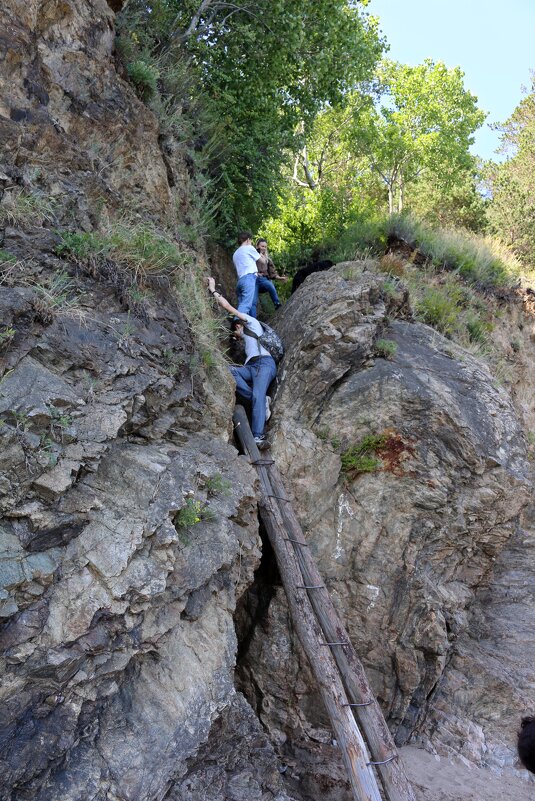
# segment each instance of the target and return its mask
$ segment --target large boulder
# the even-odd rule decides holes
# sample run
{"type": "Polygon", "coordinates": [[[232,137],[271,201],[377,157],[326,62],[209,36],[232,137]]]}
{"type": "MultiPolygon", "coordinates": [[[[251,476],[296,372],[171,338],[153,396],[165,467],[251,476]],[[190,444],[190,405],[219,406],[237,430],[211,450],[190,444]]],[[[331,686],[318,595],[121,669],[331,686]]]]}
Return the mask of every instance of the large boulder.
{"type": "MultiPolygon", "coordinates": [[[[528,496],[524,438],[508,395],[495,382],[484,364],[428,327],[412,321],[406,291],[393,280],[367,269],[365,263],[348,263],[310,277],[284,308],[277,325],[287,350],[276,402],[272,451],[285,480],[319,566],[399,743],[404,744],[425,728],[428,747],[441,747],[445,714],[434,707],[433,696],[438,684],[471,664],[458,658],[472,623],[478,588],[487,586],[501,552],[517,530],[519,514],[528,496]]],[[[281,653],[281,638],[287,622],[284,598],[277,594],[243,664],[244,681],[286,758],[301,761],[303,748],[315,749],[323,740],[325,749],[324,772],[335,785],[328,726],[298,649],[291,647],[284,659],[266,661],[270,652],[281,653]]],[[[448,746],[461,752],[463,738],[478,727],[471,708],[459,701],[450,709],[448,746]]],[[[481,760],[484,748],[481,738],[474,738],[471,759],[481,760]]],[[[496,716],[502,708],[496,681],[492,702],[496,716]]],[[[514,719],[507,748],[509,765],[513,762],[514,719]]],[[[524,707],[517,701],[516,718],[524,707]]]]}

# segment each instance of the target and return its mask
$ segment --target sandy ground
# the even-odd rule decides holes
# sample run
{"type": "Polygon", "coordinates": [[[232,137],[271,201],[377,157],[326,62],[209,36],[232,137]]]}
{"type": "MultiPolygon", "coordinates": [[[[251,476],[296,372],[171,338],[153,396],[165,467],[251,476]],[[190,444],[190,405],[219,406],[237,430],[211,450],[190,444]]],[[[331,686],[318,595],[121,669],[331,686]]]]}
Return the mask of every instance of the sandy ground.
{"type": "Polygon", "coordinates": [[[511,774],[500,776],[493,772],[480,768],[469,768],[464,763],[434,756],[418,748],[409,746],[401,749],[401,753],[406,770],[414,789],[417,801],[535,801],[535,777],[525,771],[526,780],[511,774]]]}

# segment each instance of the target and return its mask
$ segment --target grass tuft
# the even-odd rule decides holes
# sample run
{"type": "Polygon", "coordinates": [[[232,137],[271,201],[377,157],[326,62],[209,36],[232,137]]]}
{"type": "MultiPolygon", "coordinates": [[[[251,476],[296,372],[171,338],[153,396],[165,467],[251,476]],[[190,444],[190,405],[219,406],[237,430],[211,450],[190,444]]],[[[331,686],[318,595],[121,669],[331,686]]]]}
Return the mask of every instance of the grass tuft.
{"type": "Polygon", "coordinates": [[[13,227],[26,228],[30,226],[40,226],[46,221],[52,221],[54,217],[54,200],[45,197],[39,193],[22,189],[18,189],[6,194],[0,207],[0,223],[7,224],[13,227]]]}
{"type": "Polygon", "coordinates": [[[387,359],[392,359],[396,355],[398,347],[396,342],[392,340],[385,339],[381,338],[376,341],[374,346],[375,354],[380,357],[387,359]]]}
{"type": "Polygon", "coordinates": [[[494,239],[455,229],[435,229],[405,214],[391,217],[389,224],[390,232],[419,250],[422,255],[436,268],[453,271],[459,275],[468,283],[482,289],[493,287],[508,287],[518,284],[521,273],[521,266],[516,257],[501,244],[494,239]]]}
{"type": "Polygon", "coordinates": [[[156,66],[141,59],[139,59],[127,65],[127,74],[134,85],[138,95],[145,103],[156,95],[160,76],[160,72],[156,66]]]}
{"type": "Polygon", "coordinates": [[[356,445],[351,446],[341,454],[342,472],[348,474],[355,476],[361,473],[372,472],[382,467],[382,461],[376,457],[376,451],[385,445],[388,438],[386,434],[369,434],[356,445]]]}

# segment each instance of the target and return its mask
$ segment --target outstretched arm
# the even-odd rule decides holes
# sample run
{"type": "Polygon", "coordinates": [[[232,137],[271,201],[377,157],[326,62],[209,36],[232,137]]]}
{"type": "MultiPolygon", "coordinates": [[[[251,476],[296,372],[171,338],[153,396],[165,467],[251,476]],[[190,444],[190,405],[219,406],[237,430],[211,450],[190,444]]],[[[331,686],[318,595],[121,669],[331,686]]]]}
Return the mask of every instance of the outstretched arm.
{"type": "Polygon", "coordinates": [[[215,281],[213,277],[208,277],[208,288],[210,292],[224,310],[244,321],[247,321],[248,316],[234,308],[220,293],[215,290],[215,281]]]}

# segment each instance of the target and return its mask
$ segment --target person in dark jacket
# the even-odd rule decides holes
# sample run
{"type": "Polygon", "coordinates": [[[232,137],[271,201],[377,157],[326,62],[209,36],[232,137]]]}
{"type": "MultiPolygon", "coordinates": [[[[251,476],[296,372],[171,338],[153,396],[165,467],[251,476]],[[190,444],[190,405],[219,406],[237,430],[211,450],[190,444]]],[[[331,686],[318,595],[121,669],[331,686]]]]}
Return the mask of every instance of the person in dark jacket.
{"type": "Polygon", "coordinates": [[[268,253],[268,245],[265,239],[261,238],[256,241],[256,249],[260,256],[257,265],[258,270],[257,283],[258,293],[268,293],[276,309],[278,309],[281,305],[276,288],[272,281],[276,280],[287,281],[287,277],[278,274],[271,258],[268,253]]]}

